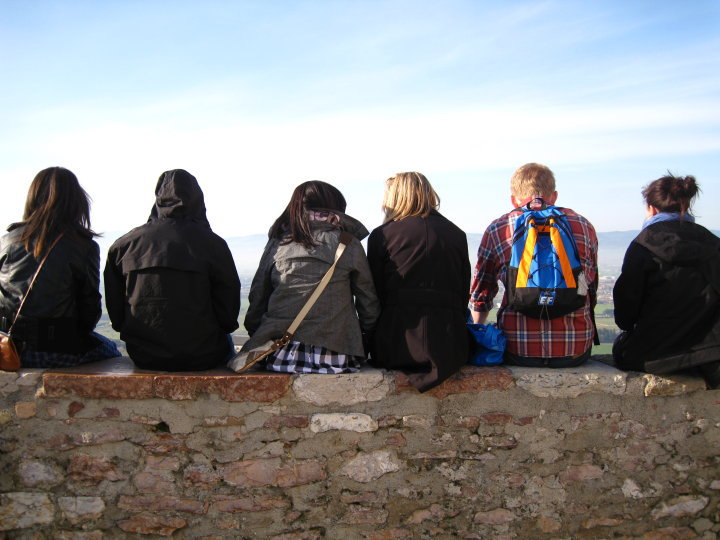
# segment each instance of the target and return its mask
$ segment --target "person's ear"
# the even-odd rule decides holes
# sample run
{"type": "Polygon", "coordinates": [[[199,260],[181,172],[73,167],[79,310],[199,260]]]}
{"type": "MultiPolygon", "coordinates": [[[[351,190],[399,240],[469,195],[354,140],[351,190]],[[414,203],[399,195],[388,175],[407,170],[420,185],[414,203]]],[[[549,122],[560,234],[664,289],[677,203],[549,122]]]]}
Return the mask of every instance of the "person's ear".
{"type": "Polygon", "coordinates": [[[518,200],[515,196],[511,194],[510,199],[511,204],[513,208],[518,208],[520,205],[521,201],[518,200]]]}
{"type": "Polygon", "coordinates": [[[556,191],[554,191],[548,198],[546,201],[547,204],[551,205],[555,205],[555,203],[558,197],[558,192],[556,191]]]}
{"type": "Polygon", "coordinates": [[[655,207],[651,205],[647,205],[646,212],[647,217],[649,218],[654,216],[660,213],[660,210],[655,207]]]}

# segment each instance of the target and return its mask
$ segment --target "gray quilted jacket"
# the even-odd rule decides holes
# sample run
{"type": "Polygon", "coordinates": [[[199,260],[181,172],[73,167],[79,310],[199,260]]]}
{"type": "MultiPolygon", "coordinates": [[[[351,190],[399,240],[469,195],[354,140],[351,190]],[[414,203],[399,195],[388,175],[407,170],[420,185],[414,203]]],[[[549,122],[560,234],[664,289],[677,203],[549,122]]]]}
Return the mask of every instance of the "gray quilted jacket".
{"type": "MultiPolygon", "coordinates": [[[[295,242],[283,245],[271,238],[267,243],[249,292],[249,306],[244,324],[251,337],[243,349],[249,350],[282,336],[332,263],[339,242],[340,230],[325,222],[312,222],[312,232],[317,245],[310,250],[295,242]]],[[[342,228],[355,237],[345,250],[328,285],[297,330],[293,340],[316,346],[322,346],[335,352],[365,357],[362,334],[372,332],[380,312],[380,308],[365,252],[360,242],[369,232],[358,220],[338,212],[342,228]]]]}

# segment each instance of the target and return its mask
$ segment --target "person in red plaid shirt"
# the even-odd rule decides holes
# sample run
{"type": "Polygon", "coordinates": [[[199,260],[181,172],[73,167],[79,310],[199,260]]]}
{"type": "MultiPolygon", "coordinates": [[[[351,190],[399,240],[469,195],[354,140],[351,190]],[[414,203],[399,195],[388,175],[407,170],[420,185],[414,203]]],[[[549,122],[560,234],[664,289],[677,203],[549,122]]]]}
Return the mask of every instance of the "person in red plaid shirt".
{"type": "MultiPolygon", "coordinates": [[[[507,341],[505,361],[510,364],[529,366],[567,367],[580,365],[589,358],[595,332],[592,313],[597,282],[597,237],[593,226],[587,219],[568,208],[563,208],[577,244],[580,259],[590,291],[585,306],[567,315],[553,319],[535,319],[514,311],[507,306],[507,296],[505,292],[497,317],[498,326],[503,332],[507,341]]],[[[511,179],[511,200],[514,210],[493,221],[485,232],[478,250],[478,258],[470,291],[469,305],[474,323],[485,323],[488,313],[493,306],[493,300],[498,291],[498,280],[506,286],[507,268],[511,258],[512,241],[516,219],[523,213],[518,208],[530,203],[531,209],[540,208],[543,201],[553,206],[557,199],[554,174],[547,166],[529,162],[516,170],[511,179]]]]}

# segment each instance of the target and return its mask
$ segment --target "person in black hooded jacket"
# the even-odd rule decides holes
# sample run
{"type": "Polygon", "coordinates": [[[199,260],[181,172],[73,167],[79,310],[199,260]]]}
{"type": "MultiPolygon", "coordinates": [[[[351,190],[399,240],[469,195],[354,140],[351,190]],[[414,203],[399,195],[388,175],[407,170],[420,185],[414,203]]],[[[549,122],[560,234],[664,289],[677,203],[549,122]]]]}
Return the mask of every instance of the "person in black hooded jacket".
{"type": "Polygon", "coordinates": [[[156,187],[156,202],[147,223],[132,230],[117,240],[110,248],[104,274],[107,309],[113,326],[127,346],[128,354],[139,368],[172,371],[189,371],[210,369],[225,362],[234,352],[228,334],[237,329],[240,304],[240,283],[231,253],[225,241],[213,232],[207,220],[203,194],[194,176],[181,168],[162,173],[156,187]]]}
{"type": "Polygon", "coordinates": [[[624,331],[615,341],[612,354],[619,368],[661,374],[697,366],[711,388],[720,385],[720,238],[696,223],[688,210],[699,189],[693,176],[681,178],[668,175],[649,184],[643,191],[648,215],[642,230],[627,249],[620,275],[613,289],[615,323],[624,331]]]}

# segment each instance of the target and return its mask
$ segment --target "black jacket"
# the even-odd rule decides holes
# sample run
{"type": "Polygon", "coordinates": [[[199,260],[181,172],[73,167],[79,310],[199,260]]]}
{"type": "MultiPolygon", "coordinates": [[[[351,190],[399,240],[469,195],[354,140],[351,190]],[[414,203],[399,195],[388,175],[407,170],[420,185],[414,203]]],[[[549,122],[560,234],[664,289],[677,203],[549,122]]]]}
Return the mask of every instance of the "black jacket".
{"type": "Polygon", "coordinates": [[[616,324],[628,333],[615,345],[614,351],[616,362],[620,368],[659,373],[666,373],[706,363],[720,359],[720,239],[703,227],[690,222],[668,221],[653,224],[644,229],[631,244],[626,252],[621,274],[615,285],[613,293],[616,324]]]}
{"type": "Polygon", "coordinates": [[[227,335],[237,328],[240,303],[240,283],[231,253],[225,241],[212,232],[206,217],[203,194],[195,178],[184,170],[172,170],[161,175],[156,188],[156,200],[149,221],[118,239],[110,248],[104,275],[107,308],[114,328],[119,331],[131,358],[140,368],[174,371],[184,371],[209,369],[223,362],[229,350],[227,335]]]}
{"type": "MultiPolygon", "coordinates": [[[[39,275],[27,299],[13,332],[14,342],[24,349],[51,352],[83,353],[94,346],[90,336],[101,314],[101,297],[99,291],[99,247],[93,240],[76,234],[66,233],[52,250],[39,275]]],[[[10,226],[9,232],[0,239],[0,326],[7,331],[40,261],[25,249],[21,237],[24,227],[21,223],[10,226]]]]}
{"type": "Polygon", "coordinates": [[[440,383],[458,370],[468,359],[468,346],[465,313],[467,308],[470,268],[466,234],[436,211],[426,218],[412,217],[384,224],[373,231],[368,239],[368,259],[382,310],[376,329],[372,351],[372,364],[386,369],[398,369],[407,373],[412,384],[423,392],[440,383]]]}

